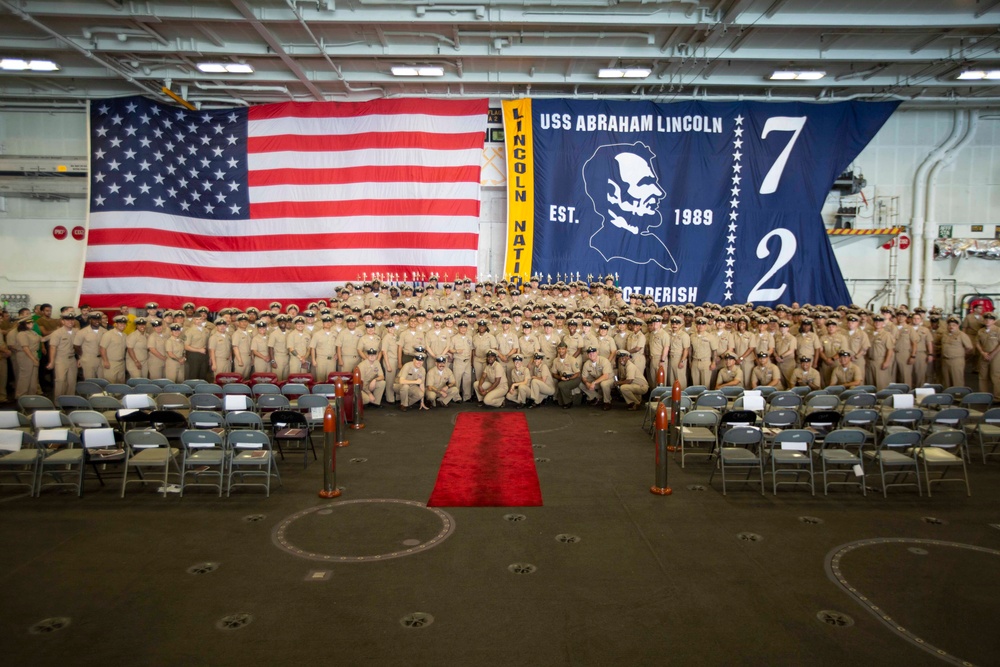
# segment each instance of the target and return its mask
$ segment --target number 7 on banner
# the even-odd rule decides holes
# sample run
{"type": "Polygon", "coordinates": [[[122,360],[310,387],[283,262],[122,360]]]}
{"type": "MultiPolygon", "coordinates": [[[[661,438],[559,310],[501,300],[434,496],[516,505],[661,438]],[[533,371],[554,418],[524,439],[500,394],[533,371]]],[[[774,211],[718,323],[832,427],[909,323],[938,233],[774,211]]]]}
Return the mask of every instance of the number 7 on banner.
{"type": "Polygon", "coordinates": [[[785,117],[780,116],[767,118],[760,138],[765,140],[771,131],[780,132],[793,132],[792,136],[766,175],[759,190],[759,194],[771,194],[776,192],[780,179],[785,168],[793,147],[806,122],[807,117],[785,117]]]}

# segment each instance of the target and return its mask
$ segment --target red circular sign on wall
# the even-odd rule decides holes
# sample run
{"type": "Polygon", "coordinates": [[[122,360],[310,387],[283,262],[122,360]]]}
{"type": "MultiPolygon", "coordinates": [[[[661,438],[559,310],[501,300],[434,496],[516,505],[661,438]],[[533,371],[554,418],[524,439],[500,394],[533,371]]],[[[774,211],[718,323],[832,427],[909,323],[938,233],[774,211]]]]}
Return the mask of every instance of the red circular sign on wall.
{"type": "Polygon", "coordinates": [[[60,225],[53,228],[52,233],[54,238],[58,240],[62,240],[66,238],[68,233],[66,227],[60,225]]]}
{"type": "Polygon", "coordinates": [[[83,240],[85,236],[85,229],[81,226],[77,226],[72,229],[72,237],[76,240],[83,240]]]}
{"type": "Polygon", "coordinates": [[[910,247],[911,242],[910,237],[902,233],[899,237],[899,246],[901,250],[905,250],[910,247]]]}

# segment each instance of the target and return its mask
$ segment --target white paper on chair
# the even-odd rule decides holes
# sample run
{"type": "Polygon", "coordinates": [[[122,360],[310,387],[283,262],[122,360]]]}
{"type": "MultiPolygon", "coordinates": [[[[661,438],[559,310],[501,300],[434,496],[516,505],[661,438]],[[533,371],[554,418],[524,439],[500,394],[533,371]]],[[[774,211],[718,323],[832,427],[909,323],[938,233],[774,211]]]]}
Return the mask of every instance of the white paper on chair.
{"type": "Polygon", "coordinates": [[[64,428],[60,429],[39,429],[37,436],[37,440],[40,442],[64,442],[68,440],[69,430],[64,428]]]}
{"type": "Polygon", "coordinates": [[[864,471],[861,465],[859,464],[855,464],[852,469],[856,477],[863,477],[864,475],[864,471]]]}
{"type": "Polygon", "coordinates": [[[0,429],[0,451],[18,451],[21,449],[23,436],[22,431],[4,430],[0,429]]]}
{"type": "Polygon", "coordinates": [[[923,387],[914,389],[914,393],[916,398],[916,403],[920,404],[926,396],[933,395],[936,391],[932,388],[928,388],[923,387]]]}
{"type": "Polygon", "coordinates": [[[123,406],[127,408],[138,409],[146,409],[152,407],[152,403],[150,397],[145,394],[127,394],[122,397],[123,406]]]}
{"type": "Polygon", "coordinates": [[[10,410],[3,411],[0,411],[0,428],[16,428],[20,427],[20,422],[17,412],[10,410]]]}
{"type": "Polygon", "coordinates": [[[808,443],[804,442],[781,442],[781,450],[804,451],[808,451],[808,443]]]}
{"type": "Polygon", "coordinates": [[[114,448],[116,445],[113,428],[93,428],[84,431],[84,443],[87,448],[114,448]]]}
{"type": "Polygon", "coordinates": [[[37,428],[55,428],[63,425],[60,411],[50,410],[43,410],[41,411],[36,411],[33,415],[33,422],[37,428]]]}
{"type": "Polygon", "coordinates": [[[892,394],[893,404],[893,408],[895,409],[914,408],[914,396],[911,394],[892,394]]]}
{"type": "Polygon", "coordinates": [[[314,419],[322,419],[325,413],[325,409],[321,407],[311,407],[310,410],[310,417],[314,419]]]}
{"type": "Polygon", "coordinates": [[[224,409],[227,411],[240,411],[247,410],[247,397],[243,395],[226,395],[224,398],[224,409]]]}
{"type": "Polygon", "coordinates": [[[124,408],[116,412],[117,416],[120,417],[126,416],[141,411],[136,408],[124,408]]]}
{"type": "Polygon", "coordinates": [[[765,406],[764,398],[759,390],[748,390],[743,393],[743,409],[760,412],[764,410],[765,406]]]}

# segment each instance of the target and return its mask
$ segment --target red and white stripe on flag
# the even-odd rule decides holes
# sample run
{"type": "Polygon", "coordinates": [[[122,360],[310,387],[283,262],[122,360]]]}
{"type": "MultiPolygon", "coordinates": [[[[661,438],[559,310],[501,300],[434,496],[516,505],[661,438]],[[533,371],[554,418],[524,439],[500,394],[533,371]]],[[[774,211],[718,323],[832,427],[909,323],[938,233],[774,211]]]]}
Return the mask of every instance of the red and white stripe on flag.
{"type": "Polygon", "coordinates": [[[144,99],[132,112],[117,99],[92,111],[92,187],[89,237],[81,300],[97,308],[157,301],[164,307],[190,301],[210,307],[264,305],[270,300],[303,301],[330,296],[333,284],[377,274],[475,276],[480,202],[480,173],[488,101],[403,99],[353,103],[288,103],[258,106],[236,112],[183,112],[144,99]],[[116,153],[152,127],[161,131],[120,156],[116,153]],[[124,141],[100,146],[117,131],[124,141]],[[177,118],[165,128],[162,117],[177,118]]]}

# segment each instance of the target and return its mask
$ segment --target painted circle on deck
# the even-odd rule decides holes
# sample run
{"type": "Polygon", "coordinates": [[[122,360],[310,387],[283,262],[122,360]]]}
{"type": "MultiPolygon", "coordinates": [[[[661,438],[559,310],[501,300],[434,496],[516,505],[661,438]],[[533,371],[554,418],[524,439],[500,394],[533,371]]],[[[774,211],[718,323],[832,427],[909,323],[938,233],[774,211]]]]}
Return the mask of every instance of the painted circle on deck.
{"type": "MultiPolygon", "coordinates": [[[[929,539],[907,538],[873,538],[852,542],[836,547],[826,555],[825,567],[828,577],[890,630],[915,646],[944,661],[955,665],[970,666],[974,663],[955,656],[921,638],[902,625],[871,599],[847,580],[841,569],[841,562],[844,556],[856,550],[866,547],[889,544],[914,545],[926,545],[955,548],[991,555],[1000,556],[1000,551],[979,546],[961,543],[929,539]]],[[[909,546],[908,552],[919,555],[923,548],[909,546]]]]}
{"type": "MultiPolygon", "coordinates": [[[[272,542],[280,549],[294,556],[329,563],[339,562],[344,563],[375,562],[418,554],[439,544],[453,533],[455,525],[454,519],[447,512],[413,501],[394,499],[362,499],[344,501],[314,506],[296,513],[282,520],[272,531],[272,542]],[[373,554],[322,553],[317,550],[303,547],[294,543],[289,536],[290,528],[295,527],[297,521],[321,516],[323,521],[336,521],[339,513],[351,511],[359,506],[363,508],[390,508],[397,507],[414,508],[426,511],[429,517],[440,522],[440,529],[430,538],[422,541],[410,537],[402,541],[403,548],[373,554]]],[[[370,525],[371,532],[376,534],[385,529],[383,525],[370,525]]]]}

